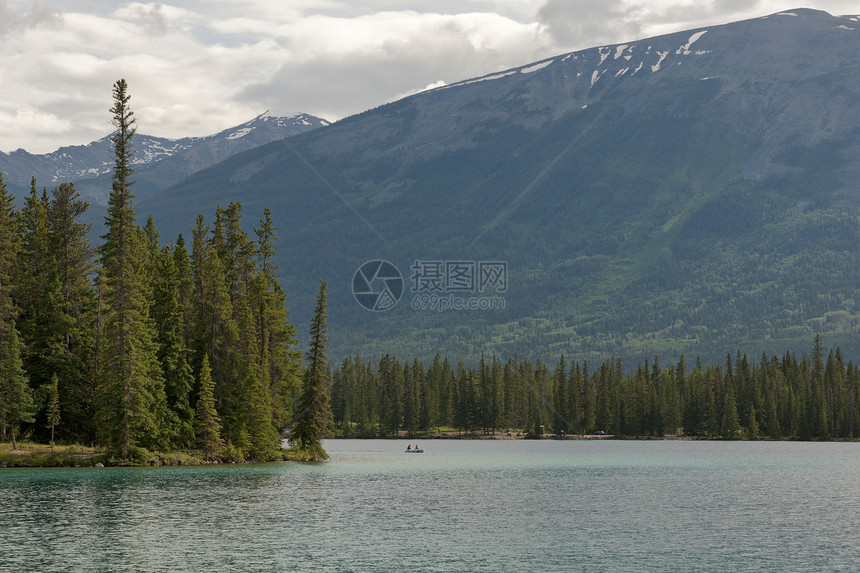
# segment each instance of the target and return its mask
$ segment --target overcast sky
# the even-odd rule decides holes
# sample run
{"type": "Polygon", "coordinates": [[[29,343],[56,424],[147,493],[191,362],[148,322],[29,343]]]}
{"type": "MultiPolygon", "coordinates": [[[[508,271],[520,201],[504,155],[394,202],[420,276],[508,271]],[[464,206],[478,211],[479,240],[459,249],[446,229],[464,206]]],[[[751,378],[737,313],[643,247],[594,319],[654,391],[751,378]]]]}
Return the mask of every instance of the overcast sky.
{"type": "Polygon", "coordinates": [[[170,0],[158,3],[121,2],[101,0],[0,0],[0,152],[23,148],[33,153],[47,153],[63,145],[84,144],[110,133],[111,84],[120,77],[127,79],[139,132],[169,138],[208,135],[250,119],[267,110],[310,113],[333,121],[441,83],[448,83],[521,65],[565,52],[759,16],[803,6],[841,15],[860,12],[856,0],[409,0],[170,0]]]}

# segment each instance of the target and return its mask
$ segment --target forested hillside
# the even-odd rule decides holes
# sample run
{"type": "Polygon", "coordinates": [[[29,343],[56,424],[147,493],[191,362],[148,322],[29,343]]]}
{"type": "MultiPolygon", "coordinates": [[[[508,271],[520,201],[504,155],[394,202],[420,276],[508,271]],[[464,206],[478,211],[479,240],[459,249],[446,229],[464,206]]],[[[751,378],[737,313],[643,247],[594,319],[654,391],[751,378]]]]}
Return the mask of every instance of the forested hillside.
{"type": "Polygon", "coordinates": [[[860,187],[860,128],[860,28],[854,18],[800,9],[763,18],[585,50],[428,91],[230,159],[141,204],[171,234],[186,230],[188,218],[241,198],[244,207],[257,212],[267,205],[281,223],[279,266],[299,324],[308,320],[317,279],[329,278],[333,357],[376,356],[392,351],[430,361],[436,353],[469,361],[483,353],[551,361],[562,353],[598,363],[615,356],[634,363],[656,353],[675,363],[682,352],[717,363],[740,347],[753,354],[805,350],[816,331],[848,354],[860,353],[860,248],[860,187]],[[380,259],[399,269],[404,288],[398,301],[381,312],[370,312],[355,299],[352,281],[361,265],[380,259]],[[504,263],[507,277],[502,289],[420,288],[425,269],[460,264],[504,263]]]}

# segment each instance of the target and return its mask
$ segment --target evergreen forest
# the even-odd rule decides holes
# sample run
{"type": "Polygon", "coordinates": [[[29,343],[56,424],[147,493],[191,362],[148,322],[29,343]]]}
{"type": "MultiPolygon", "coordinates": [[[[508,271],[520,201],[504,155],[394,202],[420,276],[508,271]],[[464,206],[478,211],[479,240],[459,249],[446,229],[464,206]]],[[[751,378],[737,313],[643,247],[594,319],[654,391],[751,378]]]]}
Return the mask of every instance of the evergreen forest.
{"type": "Polygon", "coordinates": [[[502,431],[533,437],[549,434],[557,436],[601,433],[618,436],[655,437],[682,435],[714,439],[850,439],[860,436],[860,367],[844,357],[839,347],[826,353],[817,334],[810,354],[762,355],[757,364],[739,351],[726,357],[724,365],[688,364],[683,354],[677,363],[663,368],[657,356],[627,371],[620,359],[610,359],[593,368],[586,362],[568,362],[563,354],[555,365],[512,358],[504,360],[482,357],[476,367],[468,367],[461,361],[454,366],[438,354],[428,367],[417,360],[401,362],[388,354],[375,363],[357,356],[345,359],[332,375],[332,409],[337,435],[346,437],[433,436],[450,429],[465,435],[487,435],[502,431]]]}
{"type": "MultiPolygon", "coordinates": [[[[211,226],[199,215],[192,229],[190,247],[182,235],[163,243],[151,217],[140,227],[134,211],[130,162],[135,127],[126,84],[122,79],[114,85],[115,170],[102,243],[96,248],[86,240],[91,226],[81,221],[88,208],[71,183],[39,191],[34,178],[23,206],[17,210],[0,174],[0,340],[4,349],[0,359],[0,436],[13,442],[22,434],[42,443],[58,441],[102,447],[110,453],[112,463],[139,462],[155,451],[198,449],[205,459],[232,461],[273,459],[282,455],[282,433],[292,422],[294,397],[301,391],[302,361],[273,259],[277,229],[267,208],[250,238],[241,225],[242,207],[238,202],[218,209],[211,226]]],[[[311,446],[325,435],[321,429],[309,437],[311,446]]],[[[313,351],[324,360],[324,344],[313,351]]]]}

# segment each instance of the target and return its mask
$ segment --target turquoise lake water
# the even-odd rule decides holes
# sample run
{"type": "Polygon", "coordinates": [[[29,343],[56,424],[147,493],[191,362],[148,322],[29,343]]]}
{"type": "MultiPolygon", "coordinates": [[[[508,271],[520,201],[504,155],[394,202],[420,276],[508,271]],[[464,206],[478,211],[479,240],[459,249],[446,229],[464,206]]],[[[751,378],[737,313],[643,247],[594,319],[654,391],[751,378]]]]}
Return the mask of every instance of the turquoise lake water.
{"type": "Polygon", "coordinates": [[[0,571],[307,571],[311,572],[690,571],[860,571],[860,443],[820,443],[645,441],[486,441],[420,440],[424,454],[406,454],[404,440],[329,440],[325,445],[332,459],[322,463],[138,469],[0,470],[0,571]]]}

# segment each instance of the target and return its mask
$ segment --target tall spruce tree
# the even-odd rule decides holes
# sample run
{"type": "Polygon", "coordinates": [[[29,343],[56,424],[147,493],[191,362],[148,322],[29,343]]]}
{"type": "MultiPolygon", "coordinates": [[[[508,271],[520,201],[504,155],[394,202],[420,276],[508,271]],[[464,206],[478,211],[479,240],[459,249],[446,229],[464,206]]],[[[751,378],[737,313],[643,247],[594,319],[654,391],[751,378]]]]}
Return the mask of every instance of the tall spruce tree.
{"type": "Polygon", "coordinates": [[[130,95],[126,81],[120,78],[113,86],[114,105],[111,110],[116,131],[111,137],[115,158],[112,190],[109,199],[106,220],[107,231],[101,251],[100,268],[104,321],[101,352],[99,417],[108,443],[122,458],[127,458],[135,447],[163,447],[162,427],[163,415],[166,408],[162,376],[156,353],[158,348],[150,315],[151,290],[145,272],[148,259],[146,237],[136,222],[132,203],[131,180],[132,138],[135,132],[133,113],[129,106],[130,95]]]}
{"type": "Polygon", "coordinates": [[[328,436],[332,422],[332,415],[329,405],[328,374],[328,361],[326,356],[327,326],[327,307],[326,292],[327,282],[321,280],[320,291],[316,303],[314,316],[311,323],[310,334],[311,338],[307,355],[307,365],[296,409],[295,423],[290,439],[293,448],[298,449],[305,460],[311,461],[327,459],[328,455],[322,446],[321,440],[328,436]]]}
{"type": "Polygon", "coordinates": [[[92,369],[95,296],[90,275],[93,269],[92,259],[95,252],[87,238],[92,224],[80,222],[89,207],[80,197],[73,184],[63,183],[52,191],[52,197],[48,207],[51,251],[54,255],[63,305],[62,310],[71,322],[63,332],[62,342],[64,361],[56,371],[59,379],[59,399],[64,421],[59,435],[71,441],[91,443],[95,441],[94,404],[95,393],[92,369]]]}
{"type": "Polygon", "coordinates": [[[258,275],[252,283],[251,295],[253,299],[252,305],[256,310],[261,359],[265,353],[264,371],[271,396],[273,422],[280,430],[288,426],[292,398],[301,378],[301,351],[297,349],[297,335],[295,327],[289,320],[285,294],[278,280],[277,269],[272,260],[277,251],[276,242],[278,229],[274,226],[270,210],[266,208],[259,227],[254,229],[257,236],[256,247],[258,275]]]}

